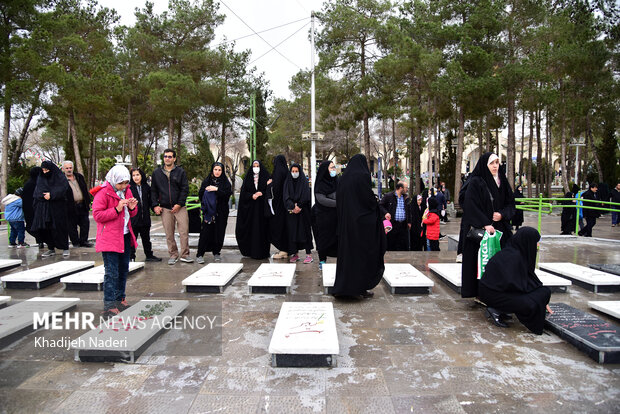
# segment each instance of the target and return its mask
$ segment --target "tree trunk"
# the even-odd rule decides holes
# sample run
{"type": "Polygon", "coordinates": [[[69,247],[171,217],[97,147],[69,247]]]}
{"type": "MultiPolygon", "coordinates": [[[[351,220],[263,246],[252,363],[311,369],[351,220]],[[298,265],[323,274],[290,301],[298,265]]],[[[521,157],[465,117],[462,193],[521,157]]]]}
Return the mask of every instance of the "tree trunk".
{"type": "Polygon", "coordinates": [[[560,80],[561,102],[560,100],[561,114],[560,132],[561,146],[561,153],[560,166],[562,173],[562,181],[564,193],[568,192],[570,190],[568,181],[569,175],[568,167],[566,163],[567,157],[566,127],[565,113],[565,109],[563,103],[564,99],[563,97],[564,95],[562,86],[562,82],[560,80]]]}
{"type": "Polygon", "coordinates": [[[225,150],[226,140],[226,121],[222,122],[221,133],[221,161],[224,166],[226,166],[226,154],[225,150]]]}
{"type": "Polygon", "coordinates": [[[173,118],[169,118],[168,123],[168,148],[173,148],[174,144],[174,120],[173,118]]]}
{"type": "MultiPolygon", "coordinates": [[[[127,137],[123,141],[123,147],[122,152],[124,158],[125,155],[125,142],[126,140],[130,150],[130,154],[133,154],[133,147],[132,136],[133,138],[132,129],[132,110],[131,99],[129,99],[127,107],[127,121],[126,132],[125,136],[127,137]]],[[[134,163],[133,155],[131,162],[134,163]]]]}
{"type": "Polygon", "coordinates": [[[508,127],[507,150],[507,161],[506,159],[507,170],[506,172],[510,186],[514,189],[515,177],[515,117],[515,103],[514,99],[510,99],[508,103],[508,127]]]}
{"type": "Polygon", "coordinates": [[[140,129],[141,121],[142,120],[138,119],[133,122],[131,138],[130,143],[130,148],[132,165],[137,168],[138,166],[138,146],[139,136],[138,136],[140,129]]]}
{"type": "Polygon", "coordinates": [[[542,150],[541,127],[541,118],[540,109],[537,108],[535,113],[536,117],[536,125],[537,159],[536,163],[537,165],[537,173],[536,177],[537,185],[537,194],[542,192],[543,163],[542,156],[542,150]]]}
{"type": "Polygon", "coordinates": [[[479,158],[485,151],[486,153],[485,149],[483,137],[482,118],[478,121],[477,129],[478,141],[478,146],[479,158]]]}
{"type": "Polygon", "coordinates": [[[96,140],[91,138],[90,143],[90,155],[88,165],[89,177],[87,178],[87,182],[89,187],[94,187],[94,182],[96,178],[96,140]]]}
{"type": "Polygon", "coordinates": [[[396,145],[396,139],[395,122],[395,118],[393,117],[391,118],[392,128],[392,145],[394,161],[394,166],[395,176],[397,173],[398,161],[398,157],[396,145]]]}
{"type": "Polygon", "coordinates": [[[18,166],[19,159],[24,150],[25,142],[26,144],[30,124],[36,111],[39,107],[39,100],[42,89],[41,86],[35,93],[33,102],[29,112],[26,120],[19,135],[15,149],[12,155],[8,170],[10,171],[18,166]]]}
{"type": "Polygon", "coordinates": [[[522,166],[524,156],[524,152],[525,132],[525,124],[527,116],[526,114],[526,110],[524,108],[523,110],[522,125],[521,146],[520,156],[519,163],[519,182],[522,186],[523,168],[523,164],[522,166]]]}
{"type": "Polygon", "coordinates": [[[528,168],[527,172],[528,192],[528,198],[532,198],[532,185],[533,187],[532,178],[532,148],[533,144],[534,124],[534,115],[533,111],[530,111],[530,120],[529,127],[530,131],[528,145],[528,168]]]}
{"type": "Polygon", "coordinates": [[[418,189],[419,177],[419,172],[415,168],[415,154],[416,148],[415,131],[413,125],[410,129],[410,159],[409,163],[411,171],[410,176],[410,184],[409,186],[413,194],[419,194],[420,189],[418,189]]]}
{"type": "Polygon", "coordinates": [[[547,182],[547,193],[548,197],[552,197],[552,189],[554,174],[554,165],[552,157],[552,151],[551,147],[552,137],[551,122],[549,112],[547,108],[546,125],[546,148],[547,168],[546,172],[547,182]]]}
{"type": "Polygon", "coordinates": [[[183,120],[179,119],[178,124],[178,130],[176,150],[177,152],[177,156],[179,156],[181,151],[182,131],[182,121],[183,120]]]}
{"type": "MultiPolygon", "coordinates": [[[[371,157],[370,148],[369,118],[368,110],[364,107],[363,116],[363,126],[364,148],[364,152],[367,158],[368,166],[370,170],[370,166],[371,157]]],[[[365,52],[365,44],[362,40],[361,44],[360,61],[360,66],[361,82],[365,82],[366,71],[365,52]]],[[[364,102],[367,102],[368,98],[368,92],[365,88],[362,92],[364,102]]]]}
{"type": "Polygon", "coordinates": [[[72,140],[73,148],[75,159],[75,168],[79,174],[84,174],[82,163],[79,146],[78,143],[78,139],[75,125],[74,112],[72,108],[69,111],[69,127],[72,140]]]}
{"type": "Polygon", "coordinates": [[[8,160],[9,138],[11,115],[11,102],[9,98],[5,97],[6,101],[4,107],[4,122],[2,140],[2,156],[0,170],[0,199],[4,198],[7,194],[8,170],[8,160]]]}
{"type": "Polygon", "coordinates": [[[455,184],[453,196],[455,208],[460,208],[458,202],[459,194],[461,187],[461,176],[462,158],[464,147],[464,134],[465,120],[464,109],[461,104],[459,107],[459,126],[457,144],[456,162],[455,169],[455,184]]]}
{"type": "Polygon", "coordinates": [[[587,145],[588,145],[592,154],[595,165],[597,169],[598,175],[598,182],[600,183],[604,182],[604,178],[600,162],[594,142],[592,135],[590,120],[590,116],[589,111],[586,115],[586,136],[588,141],[587,145]]]}

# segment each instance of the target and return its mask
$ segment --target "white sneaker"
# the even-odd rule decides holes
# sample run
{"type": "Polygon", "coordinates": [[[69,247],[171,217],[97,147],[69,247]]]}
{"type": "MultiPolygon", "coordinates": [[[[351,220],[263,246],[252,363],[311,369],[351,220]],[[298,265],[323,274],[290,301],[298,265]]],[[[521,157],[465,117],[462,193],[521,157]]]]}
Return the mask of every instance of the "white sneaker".
{"type": "Polygon", "coordinates": [[[197,256],[196,258],[196,262],[199,264],[204,264],[205,262],[204,258],[201,256],[197,256]]]}
{"type": "Polygon", "coordinates": [[[456,257],[456,263],[462,263],[462,254],[458,254],[456,257]]]}
{"type": "Polygon", "coordinates": [[[170,257],[168,261],[169,266],[170,265],[174,265],[178,260],[178,258],[174,257],[170,257]]]}
{"type": "Polygon", "coordinates": [[[55,252],[56,251],[51,249],[45,252],[40,256],[44,257],[48,257],[52,256],[56,254],[55,252]]]}
{"type": "Polygon", "coordinates": [[[193,263],[194,261],[191,257],[187,256],[189,257],[182,257],[181,256],[180,261],[187,263],[193,263]]]}

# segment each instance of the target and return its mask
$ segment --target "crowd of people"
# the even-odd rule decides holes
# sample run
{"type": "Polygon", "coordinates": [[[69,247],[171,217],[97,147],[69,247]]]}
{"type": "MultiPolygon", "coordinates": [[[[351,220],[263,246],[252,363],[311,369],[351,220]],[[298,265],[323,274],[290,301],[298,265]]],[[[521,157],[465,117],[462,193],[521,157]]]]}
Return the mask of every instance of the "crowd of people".
{"type": "MultiPolygon", "coordinates": [[[[273,174],[269,173],[261,161],[255,159],[244,178],[240,191],[235,233],[241,255],[260,260],[270,257],[271,244],[279,251],[272,258],[293,263],[301,260],[299,250],[305,251],[304,264],[313,263],[312,250],[316,241],[320,269],[330,257],[338,257],[333,291],[336,296],[368,298],[383,276],[385,251],[439,251],[440,223],[448,220],[446,209],[451,196],[443,183],[409,199],[407,182],[396,181],[393,190],[378,198],[372,188],[371,176],[365,156],[358,154],[351,158],[344,173],[339,177],[333,162],[325,161],[320,164],[314,186],[315,203],[312,207],[309,182],[300,164],[287,162],[282,154],[273,159],[273,174]]],[[[88,238],[91,195],[93,218],[97,225],[95,250],[102,253],[105,268],[104,289],[104,313],[108,316],[116,315],[127,307],[125,288],[129,262],[136,259],[137,235],[141,238],[146,261],[161,261],[153,252],[150,239],[151,211],[160,216],[165,232],[170,266],[178,261],[193,262],[189,249],[189,220],[186,202],[189,192],[188,178],[182,167],[176,165],[176,151],[167,148],[163,155],[163,165],[153,172],[150,185],[142,169],[116,165],[106,175],[105,182],[88,191],[84,177],[73,170],[73,163],[65,160],[61,169],[48,160],[31,170],[31,177],[21,190],[5,199],[7,219],[11,224],[10,246],[27,247],[24,238],[25,230],[33,235],[41,247],[47,245],[42,257],[53,256],[59,248],[69,257],[68,246],[93,247],[88,238]],[[180,251],[174,238],[177,231],[180,237],[180,251]]],[[[540,333],[550,293],[535,275],[536,246],[540,237],[535,229],[523,226],[523,213],[515,208],[515,197],[523,197],[520,185],[513,192],[495,154],[484,153],[459,193],[459,203],[463,208],[459,240],[459,254],[462,258],[462,298],[473,298],[487,305],[485,312],[495,325],[505,327],[511,313],[533,332],[540,333]],[[477,257],[480,246],[480,231],[492,234],[500,230],[502,250],[489,261],[483,277],[478,273],[477,257]],[[513,237],[513,225],[518,230],[513,237]]],[[[202,220],[196,262],[203,264],[208,251],[218,263],[226,232],[232,188],[222,163],[215,162],[198,190],[202,220]]],[[[577,213],[582,210],[587,223],[579,234],[590,236],[598,214],[595,210],[566,208],[562,215],[562,231],[568,233],[577,213]]],[[[597,185],[582,194],[574,187],[568,198],[596,199],[597,185]]],[[[614,191],[620,194],[620,183],[614,191]]],[[[618,224],[616,214],[612,225],[618,224]]]]}

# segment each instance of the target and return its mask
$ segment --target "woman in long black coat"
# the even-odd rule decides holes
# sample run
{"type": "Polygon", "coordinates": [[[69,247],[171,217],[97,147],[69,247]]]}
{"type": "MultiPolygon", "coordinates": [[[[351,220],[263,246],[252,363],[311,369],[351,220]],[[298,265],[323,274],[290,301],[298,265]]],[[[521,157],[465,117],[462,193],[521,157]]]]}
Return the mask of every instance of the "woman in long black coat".
{"type": "MultiPolygon", "coordinates": [[[[138,236],[140,236],[144,252],[146,257],[144,261],[153,262],[158,262],[162,259],[154,256],[150,239],[151,217],[150,218],[151,204],[151,188],[147,181],[145,173],[139,168],[133,168],[130,172],[131,176],[130,185],[130,189],[133,196],[138,202],[137,206],[138,210],[135,216],[130,218],[133,231],[137,241],[138,236]]],[[[131,254],[131,260],[136,260],[136,249],[132,245],[131,254]]]]}
{"type": "Polygon", "coordinates": [[[551,294],[550,290],[542,284],[535,273],[537,244],[540,239],[540,235],[536,229],[529,227],[523,227],[511,238],[506,247],[496,254],[489,260],[479,285],[480,299],[488,305],[486,313],[496,325],[506,327],[500,315],[514,313],[521,323],[534,333],[539,335],[543,333],[545,313],[551,294]]]}
{"type": "MultiPolygon", "coordinates": [[[[523,211],[524,210],[516,209],[515,207],[515,213],[511,221],[512,226],[514,226],[516,231],[517,230],[518,230],[520,226],[522,226],[524,220],[523,211]]],[[[515,198],[523,198],[522,187],[523,186],[519,185],[515,188],[514,197],[515,198]]],[[[523,204],[520,202],[515,202],[515,206],[518,204],[523,204]]]]}
{"type": "Polygon", "coordinates": [[[336,193],[338,182],[335,164],[331,161],[324,161],[320,165],[318,170],[314,187],[315,199],[315,203],[312,209],[312,227],[319,257],[319,268],[322,269],[322,265],[326,262],[328,256],[337,257],[338,239],[336,230],[337,228],[337,210],[336,193]]]}
{"type": "Polygon", "coordinates": [[[238,212],[235,232],[238,245],[240,251],[243,256],[250,257],[254,259],[263,259],[269,257],[270,244],[269,239],[269,231],[268,220],[264,211],[266,204],[264,198],[267,186],[271,181],[269,174],[265,167],[257,160],[253,161],[251,169],[247,171],[240,191],[238,212]]]}
{"type": "Polygon", "coordinates": [[[274,255],[274,259],[286,259],[288,256],[288,235],[286,225],[288,213],[284,205],[282,194],[285,181],[289,174],[289,170],[284,155],[277,155],[273,160],[274,167],[272,177],[272,181],[267,187],[266,197],[271,200],[271,207],[273,210],[273,214],[269,213],[269,226],[270,242],[280,251],[274,255]]]}
{"type": "Polygon", "coordinates": [[[33,197],[38,178],[42,171],[41,167],[36,166],[31,168],[29,180],[24,184],[23,188],[22,201],[24,217],[25,217],[26,231],[34,237],[39,247],[43,247],[44,240],[39,236],[38,232],[32,231],[32,224],[34,216],[34,199],[33,197]]]}
{"type": "Polygon", "coordinates": [[[41,164],[42,172],[38,178],[37,183],[33,194],[34,204],[34,214],[31,229],[38,233],[48,246],[48,251],[42,254],[42,257],[47,257],[55,254],[55,248],[63,249],[63,256],[69,256],[68,237],[68,222],[66,202],[66,193],[69,188],[69,184],[65,175],[52,161],[45,161],[41,164]]]}
{"type": "MultiPolygon", "coordinates": [[[[574,207],[563,207],[561,215],[561,235],[571,235],[575,228],[576,217],[575,216],[578,210],[574,207]]],[[[573,200],[569,201],[563,201],[559,204],[566,205],[576,205],[575,198],[579,191],[579,187],[575,184],[573,184],[572,191],[566,192],[563,198],[568,198],[573,200]]]]}
{"type": "Polygon", "coordinates": [[[199,190],[199,196],[203,212],[203,216],[199,241],[196,260],[200,264],[204,263],[203,254],[209,250],[213,253],[215,261],[221,261],[220,253],[223,246],[229,212],[229,200],[232,194],[232,186],[226,175],[223,163],[216,162],[212,165],[210,174],[204,179],[199,190]]]}
{"type": "MultiPolygon", "coordinates": [[[[499,160],[496,154],[487,151],[479,160],[468,180],[463,207],[462,227],[466,229],[465,236],[469,227],[484,228],[491,234],[498,230],[503,233],[500,243],[503,248],[512,235],[510,221],[515,213],[514,197],[505,175],[499,167],[499,160]]],[[[477,260],[477,255],[480,246],[478,242],[468,239],[464,236],[462,263],[462,278],[461,297],[478,297],[477,260]]]]}
{"type": "Polygon", "coordinates": [[[410,212],[411,216],[410,241],[411,251],[425,251],[426,239],[424,232],[424,227],[422,221],[422,217],[426,208],[426,207],[423,203],[423,199],[422,195],[417,195],[416,197],[412,197],[410,212]]]}
{"type": "Polygon", "coordinates": [[[338,248],[338,257],[335,282],[333,293],[337,296],[353,296],[372,297],[371,290],[378,284],[383,276],[384,268],[384,255],[387,248],[387,243],[380,210],[377,198],[372,190],[372,186],[370,173],[365,155],[357,154],[350,160],[344,173],[340,179],[337,191],[338,248]]]}
{"type": "Polygon", "coordinates": [[[288,235],[289,246],[287,252],[291,257],[289,262],[293,263],[299,260],[298,250],[305,249],[306,255],[304,262],[307,264],[313,261],[311,253],[313,247],[311,227],[311,195],[308,180],[299,164],[293,163],[290,168],[290,172],[285,182],[283,189],[283,199],[284,205],[288,213],[286,223],[288,235]]]}

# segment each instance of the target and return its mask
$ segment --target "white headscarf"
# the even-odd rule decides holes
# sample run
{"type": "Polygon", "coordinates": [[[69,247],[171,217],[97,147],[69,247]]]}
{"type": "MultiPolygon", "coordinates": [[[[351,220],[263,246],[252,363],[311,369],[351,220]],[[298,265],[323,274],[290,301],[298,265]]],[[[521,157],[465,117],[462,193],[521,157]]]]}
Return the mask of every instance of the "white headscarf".
{"type": "MultiPolygon", "coordinates": [[[[121,199],[125,199],[125,191],[117,190],[116,189],[115,185],[126,181],[129,182],[130,178],[130,174],[128,169],[122,165],[116,165],[112,167],[106,175],[106,181],[110,184],[117,194],[121,199]]],[[[124,232],[128,234],[128,223],[130,219],[130,214],[126,205],[123,210],[124,210],[124,232]]]]}
{"type": "MultiPolygon", "coordinates": [[[[500,159],[499,158],[497,154],[492,153],[489,157],[487,164],[487,166],[489,165],[496,160],[500,159]]],[[[498,187],[500,186],[501,182],[498,174],[494,174],[493,177],[498,187]]]]}

